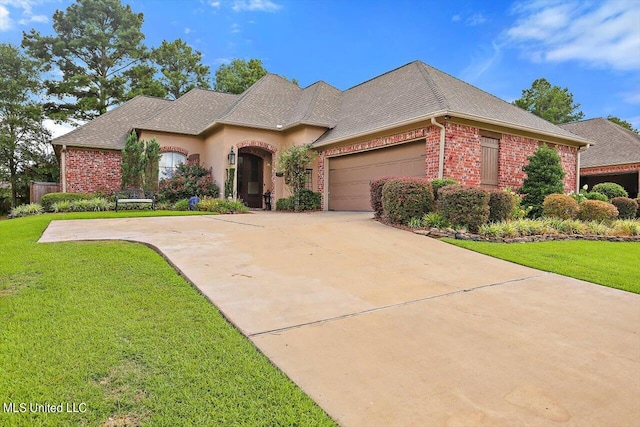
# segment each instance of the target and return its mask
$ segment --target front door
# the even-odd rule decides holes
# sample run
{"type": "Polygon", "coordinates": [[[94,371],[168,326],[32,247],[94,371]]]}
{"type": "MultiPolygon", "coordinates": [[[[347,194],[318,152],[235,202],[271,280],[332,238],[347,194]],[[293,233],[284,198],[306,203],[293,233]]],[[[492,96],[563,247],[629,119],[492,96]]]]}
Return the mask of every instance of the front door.
{"type": "Polygon", "coordinates": [[[237,189],[239,198],[243,200],[244,204],[251,208],[262,208],[263,204],[263,197],[262,193],[263,183],[263,159],[256,155],[245,153],[239,153],[238,158],[238,173],[237,178],[238,185],[237,189]]]}

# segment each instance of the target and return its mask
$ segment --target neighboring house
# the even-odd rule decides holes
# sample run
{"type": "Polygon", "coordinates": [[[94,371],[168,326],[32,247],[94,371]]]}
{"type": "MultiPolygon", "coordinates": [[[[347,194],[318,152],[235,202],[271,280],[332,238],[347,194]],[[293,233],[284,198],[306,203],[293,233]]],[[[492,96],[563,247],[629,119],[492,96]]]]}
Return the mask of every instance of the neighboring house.
{"type": "Polygon", "coordinates": [[[586,139],[594,141],[595,145],[591,146],[580,154],[580,186],[587,185],[591,188],[595,185],[602,182],[614,182],[623,186],[631,197],[637,197],[640,185],[640,135],[635,133],[604,118],[596,118],[588,120],[560,125],[565,129],[586,139]]]}
{"type": "Polygon", "coordinates": [[[369,180],[396,175],[453,178],[466,185],[482,186],[489,189],[521,186],[525,175],[521,169],[528,158],[542,142],[557,147],[566,173],[564,181],[566,192],[577,188],[577,150],[591,142],[419,61],[415,61],[344,91],[339,90],[323,82],[318,82],[303,89],[276,75],[268,74],[239,96],[195,89],[174,101],[138,97],[53,141],[61,163],[62,188],[66,191],[116,190],[120,184],[120,153],[129,132],[134,131],[144,140],[155,138],[162,147],[161,169],[167,176],[176,164],[190,159],[212,169],[215,181],[222,186],[229,173],[233,174],[235,195],[251,207],[263,207],[263,193],[271,191],[272,201],[289,196],[289,190],[276,172],[278,155],[291,146],[310,143],[319,154],[309,169],[309,187],[323,195],[323,209],[342,210],[369,210],[369,180]],[[230,151],[237,155],[237,163],[229,165],[230,151]]]}

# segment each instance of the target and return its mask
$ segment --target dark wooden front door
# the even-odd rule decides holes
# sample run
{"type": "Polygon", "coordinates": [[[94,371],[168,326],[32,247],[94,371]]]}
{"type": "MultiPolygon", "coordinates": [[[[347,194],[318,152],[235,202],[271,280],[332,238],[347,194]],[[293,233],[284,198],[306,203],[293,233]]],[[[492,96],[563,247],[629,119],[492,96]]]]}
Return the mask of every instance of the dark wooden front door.
{"type": "Polygon", "coordinates": [[[243,200],[244,204],[251,208],[262,208],[263,204],[263,159],[258,156],[246,153],[240,153],[238,156],[238,186],[237,190],[239,199],[243,200]]]}

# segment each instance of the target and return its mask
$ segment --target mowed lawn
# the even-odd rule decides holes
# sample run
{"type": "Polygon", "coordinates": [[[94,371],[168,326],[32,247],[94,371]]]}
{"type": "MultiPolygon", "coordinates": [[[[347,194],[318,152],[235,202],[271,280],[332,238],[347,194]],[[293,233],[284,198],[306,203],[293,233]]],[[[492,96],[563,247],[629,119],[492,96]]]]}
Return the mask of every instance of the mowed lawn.
{"type": "Polygon", "coordinates": [[[44,215],[0,222],[0,403],[0,425],[93,425],[116,426],[128,425],[201,426],[227,425],[270,426],[334,425],[333,421],[307,396],[222,317],[215,307],[182,278],[154,251],[140,244],[117,242],[36,243],[51,219],[163,215],[167,213],[119,212],[115,213],[44,215]],[[75,408],[79,412],[31,413],[28,406],[35,403],[75,408]],[[26,413],[5,413],[8,403],[14,403],[14,410],[20,411],[20,404],[25,404],[26,413]]]}
{"type": "Polygon", "coordinates": [[[554,241],[531,243],[497,243],[466,241],[449,239],[443,239],[449,243],[491,256],[534,268],[567,276],[635,293],[640,293],[640,242],[615,242],[574,240],[576,241],[554,241]]]}

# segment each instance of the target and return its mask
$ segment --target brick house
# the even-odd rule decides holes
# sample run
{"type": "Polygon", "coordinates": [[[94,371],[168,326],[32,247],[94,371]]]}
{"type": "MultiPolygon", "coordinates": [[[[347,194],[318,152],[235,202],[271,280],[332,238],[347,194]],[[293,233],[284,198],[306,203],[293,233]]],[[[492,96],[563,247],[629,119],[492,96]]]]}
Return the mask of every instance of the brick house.
{"type": "Polygon", "coordinates": [[[116,190],[120,184],[120,154],[128,134],[134,130],[141,139],[155,138],[162,147],[161,174],[168,176],[175,165],[190,158],[212,169],[215,180],[221,185],[232,173],[236,196],[252,207],[263,207],[262,194],[270,190],[273,201],[289,195],[288,188],[276,173],[278,154],[293,145],[310,143],[319,154],[308,170],[309,188],[322,193],[324,210],[370,210],[368,182],[378,177],[395,175],[454,178],[463,184],[495,189],[521,186],[525,175],[521,169],[527,158],[542,142],[558,149],[566,175],[564,182],[566,192],[576,189],[579,149],[591,142],[419,61],[415,61],[343,91],[320,81],[303,89],[276,75],[268,74],[239,96],[196,89],[173,101],[139,96],[65,135],[53,140],[61,166],[62,191],[116,190]],[[228,164],[231,151],[238,157],[234,165],[228,164]]]}
{"type": "Polygon", "coordinates": [[[580,167],[580,186],[587,185],[591,188],[595,185],[602,182],[615,182],[624,187],[631,197],[637,197],[640,186],[640,135],[639,135],[604,118],[596,118],[562,125],[561,127],[586,139],[594,141],[595,145],[582,153],[580,167]]]}

